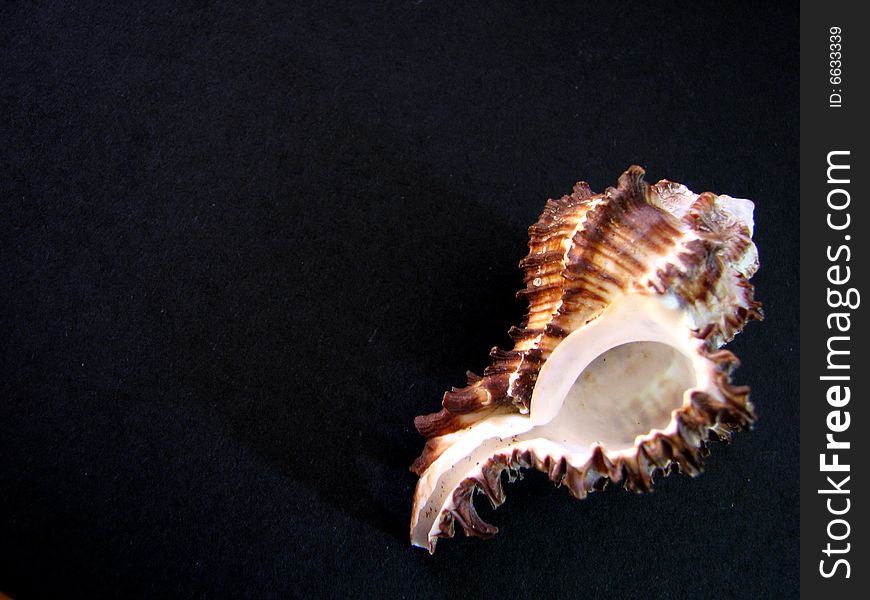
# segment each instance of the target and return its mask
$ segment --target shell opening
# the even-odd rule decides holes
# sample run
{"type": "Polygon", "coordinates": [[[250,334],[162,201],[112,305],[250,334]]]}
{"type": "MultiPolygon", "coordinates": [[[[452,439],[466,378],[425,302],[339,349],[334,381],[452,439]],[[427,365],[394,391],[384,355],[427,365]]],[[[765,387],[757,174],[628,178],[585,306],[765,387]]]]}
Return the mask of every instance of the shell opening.
{"type": "Polygon", "coordinates": [[[683,405],[685,391],[697,384],[690,360],[683,353],[671,346],[660,342],[642,341],[619,345],[601,354],[581,372],[568,392],[558,415],[549,426],[555,434],[571,444],[570,452],[582,452],[597,443],[612,451],[633,447],[637,436],[644,436],[653,430],[665,430],[670,423],[673,411],[683,405]]]}
{"type": "MultiPolygon", "coordinates": [[[[664,383],[685,389],[706,384],[698,376],[705,370],[697,364],[698,340],[689,334],[692,328],[687,324],[685,314],[662,297],[627,295],[616,300],[601,316],[570,334],[554,351],[540,372],[531,403],[531,419],[536,426],[556,421],[566,400],[589,392],[604,397],[594,402],[587,400],[586,406],[595,405],[602,409],[610,406],[609,414],[614,417],[630,399],[639,398],[633,403],[649,410],[649,400],[658,405],[658,383],[664,383]],[[644,390],[653,392],[654,398],[638,395],[644,390]],[[620,395],[616,402],[603,400],[608,396],[620,395]]],[[[679,408],[681,404],[678,400],[671,409],[679,408]]]]}

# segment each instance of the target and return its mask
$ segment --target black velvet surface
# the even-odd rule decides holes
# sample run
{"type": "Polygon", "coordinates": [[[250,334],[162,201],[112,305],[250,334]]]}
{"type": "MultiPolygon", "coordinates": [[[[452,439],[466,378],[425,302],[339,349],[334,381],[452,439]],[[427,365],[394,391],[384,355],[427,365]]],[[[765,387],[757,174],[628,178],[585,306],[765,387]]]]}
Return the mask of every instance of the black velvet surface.
{"type": "Polygon", "coordinates": [[[16,598],[83,597],[690,598],[783,598],[796,596],[798,568],[798,393],[797,386],[798,120],[797,5],[676,2],[444,3],[422,1],[382,3],[54,3],[4,2],[0,8],[0,345],[0,590],[16,598]],[[632,162],[646,167],[649,182],[665,177],[704,190],[754,199],[762,267],[754,281],[768,319],[750,325],[730,346],[744,361],[734,380],[751,385],[760,421],[728,446],[714,445],[704,476],[663,478],[652,495],[635,495],[613,487],[580,503],[533,472],[507,488],[508,502],[498,510],[480,509],[502,531],[488,543],[459,537],[440,543],[435,557],[409,547],[407,529],[415,477],[406,469],[423,447],[412,418],[437,409],[443,391],[486,366],[492,345],[509,346],[508,328],[523,318],[518,261],[526,254],[527,229],[549,198],[567,193],[580,178],[601,192],[632,162]]]}

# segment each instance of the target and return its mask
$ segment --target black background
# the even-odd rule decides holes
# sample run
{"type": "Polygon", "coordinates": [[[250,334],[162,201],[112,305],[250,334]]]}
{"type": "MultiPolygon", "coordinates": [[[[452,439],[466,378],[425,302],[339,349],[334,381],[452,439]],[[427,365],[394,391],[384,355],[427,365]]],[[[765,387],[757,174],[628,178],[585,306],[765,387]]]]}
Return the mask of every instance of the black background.
{"type": "Polygon", "coordinates": [[[310,6],[149,3],[96,8],[83,3],[5,2],[0,9],[0,180],[2,203],[0,250],[0,589],[13,596],[362,596],[450,598],[464,593],[492,597],[790,597],[796,595],[798,568],[797,222],[798,6],[787,4],[628,3],[443,5],[419,0],[375,5],[318,2],[310,6]],[[406,469],[423,446],[412,417],[437,409],[443,390],[463,383],[465,369],[482,370],[492,345],[510,346],[506,331],[525,311],[512,294],[523,285],[516,264],[526,253],[526,231],[549,197],[561,196],[580,178],[600,192],[632,162],[645,166],[650,182],[662,178],[754,200],[762,268],[754,281],[768,319],[751,325],[730,346],[745,362],[734,379],[752,385],[760,422],[729,446],[715,445],[704,476],[663,478],[652,495],[638,496],[613,487],[580,503],[535,473],[508,487],[508,503],[483,515],[502,528],[494,540],[442,540],[434,557],[407,544],[414,476],[406,469]]]}

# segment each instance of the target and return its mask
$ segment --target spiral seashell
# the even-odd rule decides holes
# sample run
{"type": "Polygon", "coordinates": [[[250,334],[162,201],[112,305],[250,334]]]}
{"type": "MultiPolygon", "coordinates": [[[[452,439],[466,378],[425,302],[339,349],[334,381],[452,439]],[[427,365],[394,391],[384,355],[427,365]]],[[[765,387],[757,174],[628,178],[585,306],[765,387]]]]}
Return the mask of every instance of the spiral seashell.
{"type": "Polygon", "coordinates": [[[719,348],[737,334],[749,319],[762,317],[749,280],[759,266],[753,239],[753,202],[711,193],[694,194],[683,185],[665,181],[649,186],[640,167],[632,166],[619,178],[618,186],[594,195],[586,183],[577,183],[572,194],[548,202],[538,222],[529,228],[529,253],[520,263],[526,287],[517,294],[530,302],[525,322],[509,332],[515,344],[513,350],[492,349],[492,363],[480,377],[469,372],[467,386],[444,393],[441,411],[415,418],[416,429],[428,439],[422,453],[410,469],[419,475],[412,508],[411,543],[433,552],[438,538],[454,536],[457,523],[468,536],[489,537],[499,531],[479,518],[472,501],[475,493],[483,493],[495,508],[505,501],[502,473],[511,481],[522,468],[536,468],[578,499],[612,481],[637,492],[650,492],[656,472],[700,473],[709,440],[728,440],[733,432],[753,424],[754,414],[747,387],[732,385],[729,376],[738,363],[733,353],[719,348]]]}

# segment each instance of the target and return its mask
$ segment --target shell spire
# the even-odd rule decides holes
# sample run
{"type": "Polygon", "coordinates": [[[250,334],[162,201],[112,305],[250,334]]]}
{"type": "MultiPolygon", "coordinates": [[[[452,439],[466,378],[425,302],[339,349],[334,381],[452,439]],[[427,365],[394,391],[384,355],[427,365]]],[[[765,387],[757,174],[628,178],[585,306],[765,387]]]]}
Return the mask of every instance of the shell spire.
{"type": "Polygon", "coordinates": [[[759,265],[752,238],[752,202],[706,192],[698,196],[681,185],[664,180],[652,186],[643,181],[644,169],[633,165],[605,193],[595,195],[584,181],[576,184],[571,194],[547,202],[541,217],[529,229],[529,253],[520,263],[526,287],[517,294],[530,304],[523,324],[510,330],[514,348],[491,350],[492,363],[480,377],[468,372],[467,386],[444,393],[441,411],[415,418],[415,425],[428,442],[410,469],[419,475],[412,516],[411,541],[432,551],[438,537],[453,537],[457,522],[469,536],[489,537],[498,531],[478,517],[472,500],[476,491],[485,494],[495,508],[505,500],[501,474],[512,476],[521,468],[536,468],[579,498],[613,480],[633,491],[650,491],[655,471],[669,472],[675,466],[691,475],[699,473],[708,439],[728,439],[733,431],[750,425],[754,418],[746,387],[732,386],[729,375],[739,362],[731,352],[718,349],[737,334],[749,319],[762,317],[749,280],[759,265]]]}

